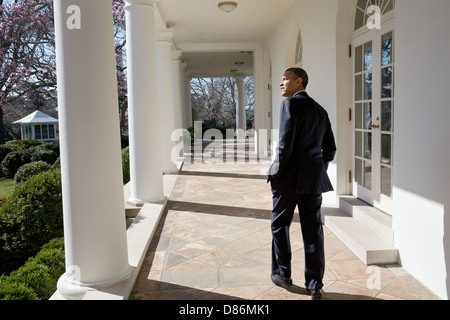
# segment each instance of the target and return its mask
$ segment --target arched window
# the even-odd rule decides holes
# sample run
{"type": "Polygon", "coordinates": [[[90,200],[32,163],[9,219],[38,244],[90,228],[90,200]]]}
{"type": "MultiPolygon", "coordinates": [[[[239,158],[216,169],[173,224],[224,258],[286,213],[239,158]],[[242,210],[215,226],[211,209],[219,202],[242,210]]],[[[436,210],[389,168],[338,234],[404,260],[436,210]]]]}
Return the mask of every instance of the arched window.
{"type": "Polygon", "coordinates": [[[298,34],[296,47],[295,58],[295,64],[297,67],[301,67],[302,66],[303,54],[303,46],[302,42],[301,31],[299,31],[298,34]]]}
{"type": "Polygon", "coordinates": [[[354,31],[358,30],[367,24],[370,13],[368,13],[368,8],[373,5],[378,6],[380,10],[381,15],[391,11],[395,8],[395,0],[358,0],[356,8],[355,16],[355,20],[354,31]]]}

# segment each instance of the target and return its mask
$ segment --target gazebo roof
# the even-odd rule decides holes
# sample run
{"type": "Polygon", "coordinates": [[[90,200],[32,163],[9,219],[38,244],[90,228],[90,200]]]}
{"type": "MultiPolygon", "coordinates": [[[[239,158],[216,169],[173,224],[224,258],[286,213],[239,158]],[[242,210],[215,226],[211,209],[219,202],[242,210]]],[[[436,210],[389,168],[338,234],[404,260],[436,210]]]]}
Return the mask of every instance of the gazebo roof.
{"type": "Polygon", "coordinates": [[[14,124],[39,124],[50,123],[48,124],[54,123],[58,123],[58,120],[42,112],[37,110],[31,114],[19,120],[14,122],[14,124]]]}

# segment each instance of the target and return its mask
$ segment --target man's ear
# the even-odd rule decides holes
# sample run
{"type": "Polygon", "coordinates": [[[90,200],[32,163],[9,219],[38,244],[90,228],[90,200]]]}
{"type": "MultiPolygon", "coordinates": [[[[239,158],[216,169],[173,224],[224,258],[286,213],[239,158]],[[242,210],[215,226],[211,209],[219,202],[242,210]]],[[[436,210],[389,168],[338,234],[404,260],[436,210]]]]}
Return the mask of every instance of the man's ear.
{"type": "Polygon", "coordinates": [[[303,85],[303,80],[300,76],[297,80],[297,85],[303,87],[301,88],[305,87],[303,85]]]}

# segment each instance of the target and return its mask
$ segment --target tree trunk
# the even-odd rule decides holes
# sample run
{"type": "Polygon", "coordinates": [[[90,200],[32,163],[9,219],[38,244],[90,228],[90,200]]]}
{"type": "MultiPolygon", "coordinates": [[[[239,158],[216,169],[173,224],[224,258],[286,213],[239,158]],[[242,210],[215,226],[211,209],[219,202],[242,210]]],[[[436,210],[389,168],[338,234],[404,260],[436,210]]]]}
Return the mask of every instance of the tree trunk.
{"type": "Polygon", "coordinates": [[[6,144],[5,143],[4,129],[3,120],[3,111],[1,107],[0,109],[0,145],[6,144]]]}

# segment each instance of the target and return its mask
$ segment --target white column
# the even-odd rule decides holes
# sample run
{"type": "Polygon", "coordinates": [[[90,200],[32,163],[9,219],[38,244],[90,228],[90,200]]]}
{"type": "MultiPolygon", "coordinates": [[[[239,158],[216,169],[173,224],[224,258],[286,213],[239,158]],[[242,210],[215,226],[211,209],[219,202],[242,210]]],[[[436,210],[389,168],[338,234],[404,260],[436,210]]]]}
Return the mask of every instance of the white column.
{"type": "Polygon", "coordinates": [[[268,129],[268,120],[267,116],[269,111],[265,109],[264,102],[264,93],[266,89],[266,83],[264,80],[264,73],[263,52],[261,47],[259,47],[254,50],[253,64],[254,76],[254,94],[255,106],[254,110],[255,128],[254,134],[255,136],[255,150],[256,154],[266,154],[270,149],[268,146],[268,137],[270,136],[267,131],[263,133],[263,131],[268,129]]]}
{"type": "Polygon", "coordinates": [[[54,0],[59,117],[64,226],[66,272],[58,281],[58,292],[64,297],[70,299],[82,298],[88,289],[113,284],[130,276],[131,269],[128,263],[128,258],[121,164],[120,136],[113,31],[112,6],[110,0],[83,1],[63,0],[54,0]]]}
{"type": "Polygon", "coordinates": [[[238,102],[236,106],[236,125],[237,137],[240,138],[245,138],[246,126],[246,119],[245,98],[245,94],[244,81],[245,77],[236,77],[237,88],[238,94],[238,102]]]}
{"type": "Polygon", "coordinates": [[[165,29],[163,30],[158,30],[156,37],[157,41],[156,43],[158,80],[161,128],[161,141],[162,163],[162,168],[164,173],[176,172],[177,170],[176,162],[173,161],[172,156],[172,151],[176,144],[170,139],[175,129],[174,95],[172,65],[171,59],[172,55],[171,50],[172,45],[173,31],[169,29],[165,29]]]}
{"type": "Polygon", "coordinates": [[[184,104],[185,116],[185,120],[184,118],[186,128],[194,127],[193,126],[193,115],[192,111],[191,94],[191,87],[190,83],[192,79],[191,77],[185,76],[184,79],[184,100],[185,106],[184,104]]]}
{"type": "Polygon", "coordinates": [[[182,122],[183,115],[182,111],[181,92],[181,82],[180,78],[181,66],[180,59],[183,53],[179,50],[174,50],[176,51],[172,51],[172,69],[173,81],[174,103],[175,129],[183,128],[183,120],[182,122]]]}
{"type": "Polygon", "coordinates": [[[187,64],[180,61],[179,77],[180,97],[181,118],[181,124],[182,128],[186,129],[188,128],[187,123],[187,114],[186,97],[185,75],[185,71],[187,66],[187,64]]]}
{"type": "Polygon", "coordinates": [[[130,187],[131,197],[128,202],[139,204],[157,202],[164,199],[161,153],[160,126],[160,116],[158,96],[158,85],[156,59],[154,0],[125,0],[127,43],[127,63],[128,85],[130,165],[130,187]]]}

